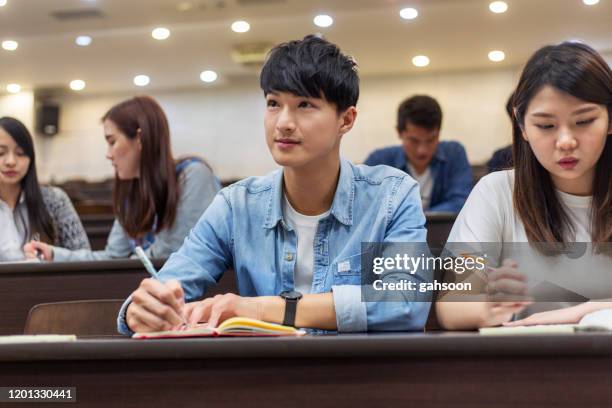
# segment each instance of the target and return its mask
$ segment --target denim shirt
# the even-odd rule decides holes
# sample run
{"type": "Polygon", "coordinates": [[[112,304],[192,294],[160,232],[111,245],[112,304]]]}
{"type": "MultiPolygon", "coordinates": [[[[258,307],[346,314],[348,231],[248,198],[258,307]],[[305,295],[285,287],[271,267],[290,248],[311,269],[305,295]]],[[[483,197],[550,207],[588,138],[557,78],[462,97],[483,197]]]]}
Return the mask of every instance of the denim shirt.
{"type": "MultiPolygon", "coordinates": [[[[453,141],[440,141],[430,164],[434,182],[430,206],[425,211],[440,212],[451,212],[458,213],[463,206],[473,186],[473,174],[464,148],[460,143],[453,141]]],[[[404,150],[402,146],[393,146],[376,150],[369,155],[364,164],[372,166],[379,165],[387,165],[404,171],[409,174],[408,163],[404,150]]]]}
{"type": "MultiPolygon", "coordinates": [[[[426,242],[425,221],[417,183],[405,173],[389,167],[355,166],[342,159],[338,183],[329,215],[319,221],[314,240],[313,280],[310,294],[332,292],[339,332],[391,331],[421,330],[425,324],[430,306],[429,302],[361,302],[361,242],[426,242]]],[[[282,211],[283,189],[283,174],[281,169],[266,176],[248,178],[221,190],[184,242],[183,246],[169,258],[159,274],[161,281],[176,279],[181,282],[187,302],[201,299],[208,288],[216,284],[226,269],[234,268],[240,296],[270,296],[294,288],[294,269],[296,264],[297,244],[296,232],[285,222],[282,211]]],[[[124,334],[132,334],[125,321],[125,312],[131,299],[127,298],[118,316],[118,330],[124,334]]],[[[417,283],[431,280],[430,276],[425,273],[411,275],[407,273],[402,278],[417,283]]]]}

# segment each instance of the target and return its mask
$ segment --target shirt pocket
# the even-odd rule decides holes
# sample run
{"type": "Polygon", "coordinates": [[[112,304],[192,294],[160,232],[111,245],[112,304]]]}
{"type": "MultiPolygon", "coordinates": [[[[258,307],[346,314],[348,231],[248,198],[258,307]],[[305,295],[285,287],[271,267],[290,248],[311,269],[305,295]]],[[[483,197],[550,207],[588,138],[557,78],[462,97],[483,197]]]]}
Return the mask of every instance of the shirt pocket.
{"type": "Polygon", "coordinates": [[[362,254],[361,253],[351,256],[342,258],[332,264],[333,278],[333,285],[361,285],[361,260],[362,254]]]}

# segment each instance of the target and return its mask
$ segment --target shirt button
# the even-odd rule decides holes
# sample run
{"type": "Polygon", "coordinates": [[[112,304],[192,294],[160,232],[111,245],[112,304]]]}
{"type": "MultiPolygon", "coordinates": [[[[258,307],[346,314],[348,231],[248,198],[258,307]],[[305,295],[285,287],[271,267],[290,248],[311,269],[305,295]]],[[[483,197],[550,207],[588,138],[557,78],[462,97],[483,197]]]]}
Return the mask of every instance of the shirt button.
{"type": "Polygon", "coordinates": [[[293,253],[287,252],[285,255],[285,260],[287,261],[291,261],[295,258],[294,257],[293,253]]]}

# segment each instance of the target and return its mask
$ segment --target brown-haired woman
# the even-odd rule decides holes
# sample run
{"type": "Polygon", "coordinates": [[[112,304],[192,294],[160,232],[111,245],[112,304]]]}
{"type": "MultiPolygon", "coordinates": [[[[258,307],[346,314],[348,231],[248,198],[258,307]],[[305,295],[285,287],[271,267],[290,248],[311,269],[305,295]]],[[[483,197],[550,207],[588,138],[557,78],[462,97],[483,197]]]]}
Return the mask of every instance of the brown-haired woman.
{"type": "Polygon", "coordinates": [[[136,246],[141,246],[150,257],[159,258],[166,257],[179,248],[188,233],[198,220],[220,188],[219,182],[203,160],[192,158],[176,162],[172,155],[168,121],[160,105],[150,96],[138,96],[120,103],[111,108],[102,118],[108,148],[106,156],[115,168],[115,182],[113,195],[115,220],[104,251],[73,251],[32,241],[23,248],[29,257],[35,256],[35,250],[40,251],[47,260],[63,261],[94,260],[131,257],[136,246]]]}
{"type": "MultiPolygon", "coordinates": [[[[541,48],[528,61],[512,99],[513,143],[514,170],[501,171],[484,177],[475,187],[453,226],[447,247],[460,243],[502,243],[497,261],[504,259],[503,265],[489,273],[487,301],[453,302],[443,298],[435,305],[439,321],[446,329],[467,329],[486,326],[577,323],[585,314],[612,306],[610,302],[586,302],[569,307],[556,299],[536,304],[530,302],[528,278],[521,271],[521,262],[512,261],[505,256],[512,243],[529,242],[541,271],[555,280],[561,256],[551,256],[551,250],[577,242],[586,243],[594,248],[581,257],[590,265],[589,275],[574,276],[573,281],[592,285],[586,291],[608,290],[604,298],[611,298],[612,290],[594,276],[610,275],[610,244],[612,236],[612,72],[603,58],[587,45],[574,42],[541,48]],[[503,296],[516,296],[510,301],[499,301],[503,296]],[[517,315],[527,318],[510,322],[517,315]],[[491,294],[503,295],[492,299],[491,294]],[[546,311],[531,314],[538,309],[546,311]]],[[[588,272],[571,268],[574,275],[588,272]]],[[[564,258],[563,263],[574,261],[564,258]]]]}

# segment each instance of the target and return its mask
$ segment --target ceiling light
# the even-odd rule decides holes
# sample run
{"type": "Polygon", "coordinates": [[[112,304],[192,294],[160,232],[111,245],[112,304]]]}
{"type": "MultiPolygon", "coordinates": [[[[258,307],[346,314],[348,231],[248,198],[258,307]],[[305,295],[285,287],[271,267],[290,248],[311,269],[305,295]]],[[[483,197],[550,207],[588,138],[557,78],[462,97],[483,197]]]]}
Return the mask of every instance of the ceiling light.
{"type": "Polygon", "coordinates": [[[503,13],[507,11],[508,10],[508,6],[506,2],[502,1],[494,1],[489,4],[489,8],[491,12],[496,13],[503,13]]]}
{"type": "Polygon", "coordinates": [[[133,82],[136,86],[138,86],[142,87],[147,86],[150,82],[150,78],[146,75],[138,75],[134,77],[133,82]]]}
{"type": "Polygon", "coordinates": [[[412,8],[405,8],[401,10],[400,10],[399,14],[402,19],[410,20],[414,19],[418,17],[418,12],[416,9],[412,8]]]}
{"type": "Polygon", "coordinates": [[[9,84],[6,86],[6,90],[10,93],[11,93],[15,94],[20,92],[21,90],[21,86],[18,84],[16,84],[12,83],[14,84],[9,84]]]}
{"type": "Polygon", "coordinates": [[[200,79],[204,82],[209,83],[216,81],[218,77],[218,75],[215,71],[207,70],[203,71],[200,75],[200,79]]]}
{"type": "Polygon", "coordinates": [[[334,24],[332,23],[334,22],[332,17],[328,15],[317,15],[313,20],[314,24],[319,27],[325,28],[330,26],[334,24]]]}
{"type": "Polygon", "coordinates": [[[170,37],[170,30],[166,28],[162,27],[158,27],[158,28],[153,29],[151,34],[154,39],[159,40],[164,40],[170,37]]]}
{"type": "Polygon", "coordinates": [[[412,61],[413,64],[418,67],[424,67],[429,65],[430,61],[430,59],[426,56],[422,55],[418,55],[413,58],[412,61]]]}
{"type": "Polygon", "coordinates": [[[7,3],[7,0],[0,0],[0,7],[4,7],[7,3]]]}
{"type": "Polygon", "coordinates": [[[493,62],[499,62],[504,60],[505,58],[505,53],[502,51],[498,50],[494,50],[490,52],[489,51],[488,56],[489,60],[493,62]]]}
{"type": "Polygon", "coordinates": [[[237,33],[245,33],[249,31],[250,29],[250,25],[248,22],[244,21],[235,21],[231,26],[232,31],[236,32],[237,33]]]}
{"type": "Polygon", "coordinates": [[[80,91],[84,89],[85,89],[86,85],[85,81],[79,79],[71,81],[69,85],[72,90],[76,91],[80,91]]]}
{"type": "Polygon", "coordinates": [[[92,39],[91,37],[86,35],[84,35],[76,37],[75,42],[78,46],[84,47],[88,46],[92,43],[92,39]]]}
{"type": "Polygon", "coordinates": [[[17,49],[18,48],[18,44],[16,41],[10,40],[6,40],[2,42],[2,48],[8,51],[13,51],[17,49]]]}
{"type": "Polygon", "coordinates": [[[590,6],[595,5],[599,3],[599,0],[583,0],[583,3],[588,6],[590,6]]]}
{"type": "Polygon", "coordinates": [[[189,11],[189,10],[193,9],[193,4],[189,2],[182,2],[177,5],[177,10],[183,12],[189,11]]]}

